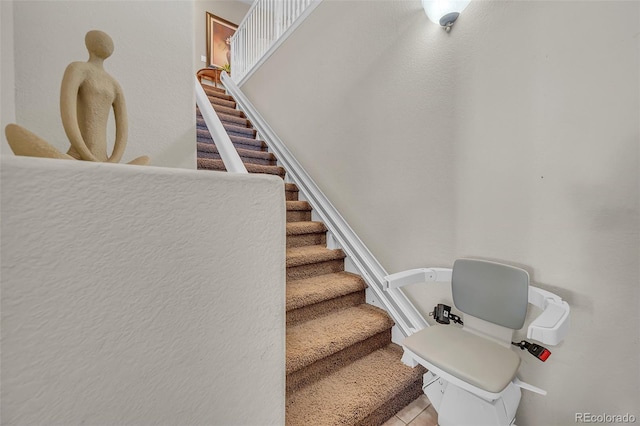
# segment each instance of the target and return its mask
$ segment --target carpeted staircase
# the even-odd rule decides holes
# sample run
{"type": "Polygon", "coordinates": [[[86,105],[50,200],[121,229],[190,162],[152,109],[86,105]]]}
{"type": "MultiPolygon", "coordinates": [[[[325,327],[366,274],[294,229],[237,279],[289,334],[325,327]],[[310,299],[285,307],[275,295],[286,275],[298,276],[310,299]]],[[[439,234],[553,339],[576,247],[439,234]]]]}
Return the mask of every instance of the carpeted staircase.
{"type": "MultiPolygon", "coordinates": [[[[293,184],[285,183],[287,214],[286,234],[287,238],[286,265],[287,269],[286,312],[286,425],[380,425],[422,394],[422,376],[425,371],[422,367],[410,368],[401,363],[402,349],[391,342],[391,329],[393,322],[385,311],[365,303],[365,284],[360,276],[344,271],[344,253],[340,250],[328,250],[325,245],[326,229],[323,223],[311,221],[311,208],[307,201],[298,201],[298,188],[293,184]]],[[[249,172],[273,174],[284,178],[285,170],[276,164],[276,158],[268,152],[265,143],[256,139],[256,132],[241,111],[235,109],[235,101],[221,89],[203,85],[212,104],[249,172]]],[[[198,169],[226,170],[199,111],[197,111],[197,137],[198,169]]]]}

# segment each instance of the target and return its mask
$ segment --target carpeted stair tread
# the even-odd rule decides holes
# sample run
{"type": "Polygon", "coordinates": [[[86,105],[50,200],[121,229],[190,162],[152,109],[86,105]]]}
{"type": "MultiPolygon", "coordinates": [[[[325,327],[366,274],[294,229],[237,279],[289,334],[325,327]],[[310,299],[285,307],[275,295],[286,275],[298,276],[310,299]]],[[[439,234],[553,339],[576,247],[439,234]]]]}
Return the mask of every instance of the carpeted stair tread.
{"type": "Polygon", "coordinates": [[[208,98],[215,110],[217,106],[221,106],[227,108],[235,109],[236,107],[236,102],[227,100],[216,97],[217,96],[207,95],[208,98]]]}
{"type": "Polygon", "coordinates": [[[266,143],[264,141],[240,136],[233,135],[229,135],[229,136],[231,140],[235,145],[235,143],[245,145],[249,145],[254,146],[260,149],[266,149],[267,147],[266,143]]]}
{"type": "Polygon", "coordinates": [[[286,424],[291,426],[304,425],[322,426],[327,425],[366,425],[381,424],[419,395],[409,394],[404,397],[408,389],[420,390],[420,384],[425,370],[421,368],[413,369],[401,363],[402,349],[393,343],[353,362],[314,383],[297,390],[287,396],[286,411],[286,424]],[[370,421],[376,419],[375,423],[370,421]],[[378,415],[382,411],[382,416],[378,415]]]}
{"type": "Polygon", "coordinates": [[[243,137],[250,138],[254,138],[256,135],[256,130],[252,128],[244,127],[232,124],[226,123],[222,123],[227,133],[232,134],[232,133],[243,137]]]}
{"type": "Polygon", "coordinates": [[[205,89],[205,93],[206,93],[208,97],[214,97],[225,100],[235,102],[232,96],[231,96],[227,94],[223,91],[219,91],[209,90],[205,89]]]}
{"type": "MultiPolygon", "coordinates": [[[[304,222],[312,220],[312,209],[308,202],[304,201],[294,200],[286,200],[286,210],[287,208],[286,217],[287,223],[303,221],[304,222]]],[[[322,244],[320,241],[316,244],[322,244]]]]}
{"type": "MultiPolygon", "coordinates": [[[[322,222],[317,222],[302,220],[305,218],[298,217],[296,221],[288,221],[286,225],[286,246],[289,248],[293,247],[319,245],[326,245],[326,233],[327,229],[322,222]]],[[[295,213],[289,210],[288,214],[290,216],[295,213]]],[[[299,212],[295,212],[297,215],[299,212]]]]}
{"type": "Polygon", "coordinates": [[[319,360],[330,356],[352,345],[357,344],[375,335],[391,328],[394,323],[385,311],[370,305],[363,304],[358,306],[335,312],[331,315],[321,317],[302,323],[288,327],[286,331],[286,373],[289,374],[305,367],[319,360]]]}
{"type": "MultiPolygon", "coordinates": [[[[247,119],[240,117],[232,115],[217,112],[218,117],[223,124],[226,123],[231,125],[235,125],[243,127],[250,127],[250,123],[247,119]]],[[[203,128],[207,128],[206,123],[203,117],[197,115],[196,119],[196,123],[197,127],[203,128]]]]}
{"type": "MultiPolygon", "coordinates": [[[[242,149],[249,150],[257,152],[268,152],[264,148],[258,145],[252,144],[253,145],[241,143],[237,141],[230,137],[232,143],[236,149],[242,149]]],[[[197,142],[208,145],[215,145],[212,138],[208,135],[198,135],[197,142]]]]}
{"type": "MultiPolygon", "coordinates": [[[[265,150],[267,147],[263,141],[250,138],[241,137],[233,135],[229,135],[230,141],[236,145],[241,145],[249,147],[253,147],[257,150],[265,150]]],[[[208,130],[209,129],[205,129],[197,128],[196,131],[197,138],[197,142],[208,143],[213,143],[213,140],[208,130]]]]}
{"type": "Polygon", "coordinates": [[[313,233],[323,233],[328,231],[323,222],[307,221],[303,221],[299,222],[291,222],[286,224],[286,236],[299,235],[313,233]]]}
{"type": "MultiPolygon", "coordinates": [[[[277,175],[283,178],[286,172],[282,167],[276,166],[271,166],[247,163],[244,163],[245,167],[249,173],[257,173],[277,175]]],[[[222,160],[203,158],[197,158],[197,168],[200,170],[208,170],[227,171],[222,160]]]]}
{"type": "Polygon", "coordinates": [[[226,92],[227,91],[223,88],[221,88],[207,84],[201,84],[206,94],[207,93],[220,93],[225,94],[226,92]]]}
{"type": "Polygon", "coordinates": [[[238,109],[227,107],[220,105],[212,105],[217,113],[219,113],[236,116],[244,118],[246,117],[244,113],[238,109]]]}
{"type": "Polygon", "coordinates": [[[286,201],[298,201],[299,191],[298,186],[292,183],[285,183],[285,196],[286,201]]]}
{"type": "Polygon", "coordinates": [[[363,279],[358,275],[347,272],[338,272],[340,273],[326,274],[304,279],[289,281],[286,285],[286,310],[289,311],[335,298],[366,289],[366,285],[363,279]]]}
{"type": "MultiPolygon", "coordinates": [[[[236,148],[241,160],[245,164],[251,164],[271,166],[275,166],[276,164],[275,160],[269,160],[260,158],[245,156],[247,155],[242,154],[247,151],[252,152],[262,152],[260,151],[253,151],[240,149],[236,148]]],[[[197,154],[197,158],[204,159],[216,159],[214,160],[223,159],[219,152],[210,152],[198,150],[197,154]]],[[[309,234],[304,236],[298,237],[291,237],[300,239],[304,237],[307,238],[318,237],[322,234],[309,234]]],[[[291,240],[291,246],[295,243],[298,245],[303,245],[302,243],[297,241],[291,240]]],[[[214,145],[212,144],[203,144],[206,145],[214,145]]]]}
{"type": "Polygon", "coordinates": [[[292,211],[308,211],[312,210],[311,206],[310,205],[307,201],[288,201],[287,200],[286,205],[287,210],[292,211]]]}
{"type": "MultiPolygon", "coordinates": [[[[263,151],[249,150],[240,148],[236,148],[237,152],[241,157],[245,157],[254,158],[272,161],[276,160],[274,155],[271,153],[263,151]]],[[[198,152],[219,153],[219,152],[215,144],[209,143],[198,143],[197,148],[198,152]]]]}
{"type": "Polygon", "coordinates": [[[346,257],[343,251],[339,249],[332,250],[318,244],[317,246],[308,246],[289,248],[286,249],[286,267],[293,267],[334,260],[341,260],[346,257]]]}
{"type": "Polygon", "coordinates": [[[292,183],[285,183],[285,191],[295,191],[295,192],[299,191],[299,190],[296,184],[292,183]]]}

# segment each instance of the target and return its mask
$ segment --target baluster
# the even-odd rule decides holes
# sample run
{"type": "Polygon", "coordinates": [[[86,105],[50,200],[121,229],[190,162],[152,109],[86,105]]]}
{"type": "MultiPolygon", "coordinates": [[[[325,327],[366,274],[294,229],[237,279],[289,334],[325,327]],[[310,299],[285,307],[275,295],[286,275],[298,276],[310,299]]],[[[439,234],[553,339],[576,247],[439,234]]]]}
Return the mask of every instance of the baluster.
{"type": "Polygon", "coordinates": [[[256,55],[256,44],[255,40],[257,39],[256,35],[257,31],[257,26],[255,8],[253,13],[252,14],[251,39],[252,41],[251,46],[252,44],[251,51],[251,57],[250,62],[251,66],[253,65],[256,55]]]}
{"type": "Polygon", "coordinates": [[[268,41],[267,43],[269,47],[271,44],[273,32],[274,17],[273,16],[273,0],[267,0],[268,7],[267,10],[267,18],[268,28],[267,37],[268,41]]]}
{"type": "Polygon", "coordinates": [[[249,15],[238,30],[231,43],[231,58],[233,62],[234,81],[240,81],[266,53],[276,42],[300,17],[311,5],[315,0],[257,0],[249,15]]]}
{"type": "Polygon", "coordinates": [[[262,14],[263,10],[263,1],[259,1],[257,8],[256,7],[257,11],[258,31],[257,38],[258,43],[257,44],[258,48],[256,60],[262,55],[262,42],[263,22],[263,18],[262,14]]]}

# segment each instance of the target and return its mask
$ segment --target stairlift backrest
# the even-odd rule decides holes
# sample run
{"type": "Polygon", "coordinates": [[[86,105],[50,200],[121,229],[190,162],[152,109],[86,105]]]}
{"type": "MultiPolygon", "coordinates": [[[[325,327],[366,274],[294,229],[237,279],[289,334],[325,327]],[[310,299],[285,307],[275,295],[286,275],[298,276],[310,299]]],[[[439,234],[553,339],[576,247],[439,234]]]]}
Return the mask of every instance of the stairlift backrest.
{"type": "Polygon", "coordinates": [[[522,269],[496,263],[471,259],[457,259],[454,264],[452,276],[452,291],[454,304],[462,312],[492,323],[515,330],[522,328],[527,314],[529,279],[528,273],[522,269]]]}

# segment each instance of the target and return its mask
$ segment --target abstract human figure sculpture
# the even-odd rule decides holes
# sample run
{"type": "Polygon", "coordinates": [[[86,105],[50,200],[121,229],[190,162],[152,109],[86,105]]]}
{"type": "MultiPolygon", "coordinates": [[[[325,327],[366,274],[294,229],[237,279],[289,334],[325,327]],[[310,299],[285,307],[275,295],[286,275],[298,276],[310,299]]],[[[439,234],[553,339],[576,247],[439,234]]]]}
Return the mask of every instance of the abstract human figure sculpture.
{"type": "MultiPolygon", "coordinates": [[[[85,37],[85,43],[89,53],[89,60],[85,62],[73,62],[66,68],[61,85],[60,108],[63,127],[72,146],[65,155],[46,141],[24,128],[15,124],[7,125],[5,132],[11,149],[17,155],[116,163],[120,161],[126,147],[128,128],[126,109],[123,91],[117,81],[104,70],[103,62],[113,53],[113,41],[105,32],[94,30],[87,33],[85,37]],[[111,156],[107,156],[107,125],[111,108],[113,108],[116,128],[115,144],[111,156]]],[[[144,165],[149,163],[149,157],[143,155],[128,163],[144,165]]]]}

